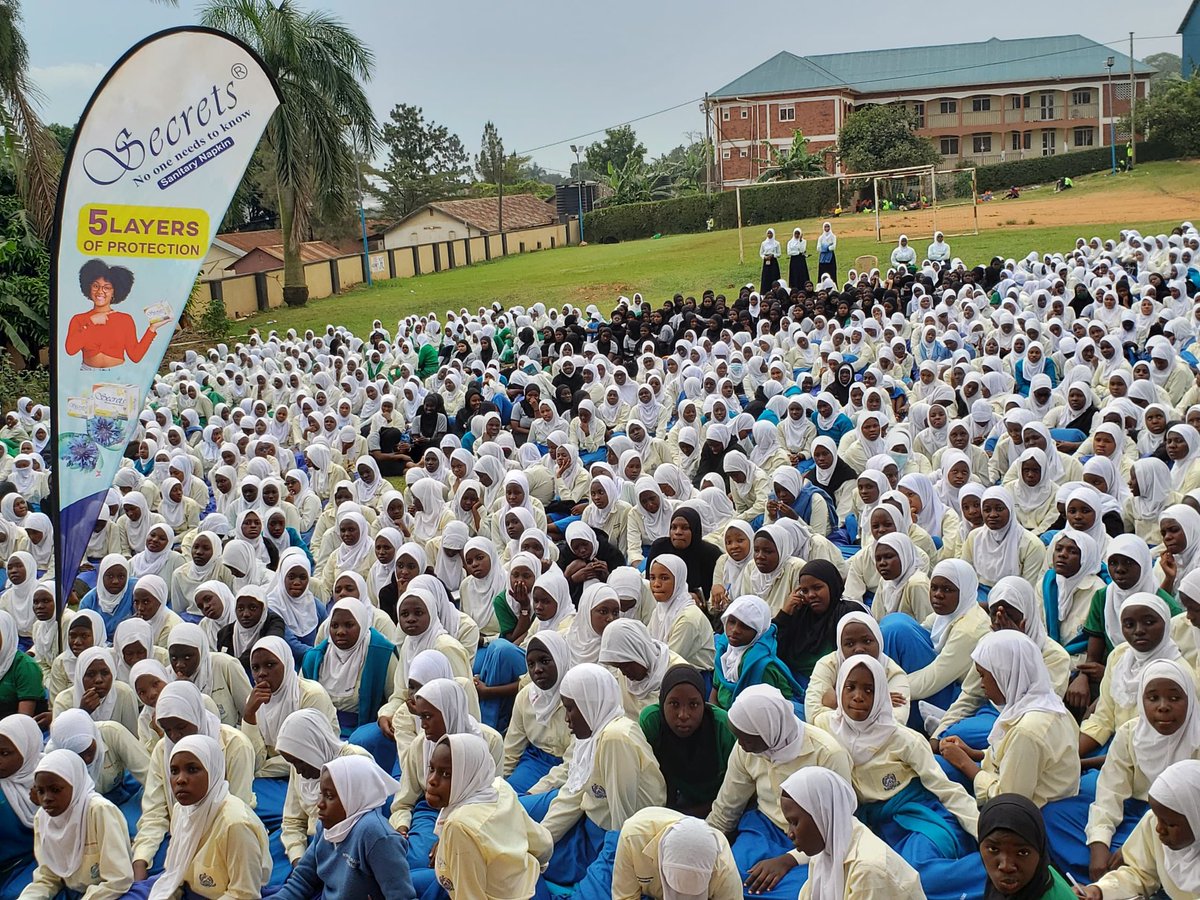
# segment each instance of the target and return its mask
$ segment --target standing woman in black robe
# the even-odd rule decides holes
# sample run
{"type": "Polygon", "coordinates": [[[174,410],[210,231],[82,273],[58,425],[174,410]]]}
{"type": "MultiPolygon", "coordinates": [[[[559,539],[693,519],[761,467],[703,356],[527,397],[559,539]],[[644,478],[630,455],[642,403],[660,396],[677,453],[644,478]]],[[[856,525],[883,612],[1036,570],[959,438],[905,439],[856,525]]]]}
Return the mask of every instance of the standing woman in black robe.
{"type": "Polygon", "coordinates": [[[789,259],[789,273],[788,284],[790,288],[803,290],[810,280],[810,276],[807,262],[807,242],[802,236],[802,230],[797,227],[788,243],[787,248],[789,259]]]}
{"type": "Polygon", "coordinates": [[[775,238],[775,233],[773,229],[767,229],[766,238],[760,245],[760,256],[762,260],[762,269],[760,293],[765,295],[781,277],[779,262],[779,258],[782,253],[782,249],[779,243],[775,238]]]}

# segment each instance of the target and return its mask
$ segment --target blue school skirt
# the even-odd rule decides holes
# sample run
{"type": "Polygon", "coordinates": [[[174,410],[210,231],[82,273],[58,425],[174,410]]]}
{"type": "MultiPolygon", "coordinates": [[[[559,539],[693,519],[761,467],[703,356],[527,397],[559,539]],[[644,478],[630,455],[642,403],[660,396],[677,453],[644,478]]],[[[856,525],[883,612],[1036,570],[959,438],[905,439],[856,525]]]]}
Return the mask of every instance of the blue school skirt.
{"type": "Polygon", "coordinates": [[[434,830],[439,811],[430,808],[423,798],[413,808],[408,839],[407,858],[414,889],[417,896],[422,896],[437,880],[430,861],[430,855],[437,841],[434,830]]]}
{"type": "MultiPolygon", "coordinates": [[[[941,737],[958,736],[972,749],[983,750],[988,749],[990,732],[999,714],[998,710],[990,703],[986,703],[977,713],[959,721],[948,727],[941,737]]],[[[972,794],[972,787],[960,771],[938,754],[935,758],[939,765],[950,780],[963,786],[972,794]]]]}
{"type": "Polygon", "coordinates": [[[529,743],[526,747],[513,771],[506,779],[510,786],[519,794],[527,793],[529,789],[549,773],[552,768],[562,762],[561,758],[552,755],[529,743]]]}
{"type": "Polygon", "coordinates": [[[122,781],[118,783],[103,796],[120,809],[127,822],[131,840],[136,834],[137,824],[141,816],[142,809],[143,787],[130,773],[126,772],[122,781]]]}
{"type": "MultiPolygon", "coordinates": [[[[731,846],[738,870],[744,883],[750,869],[758,862],[785,854],[795,849],[793,844],[782,830],[763,813],[757,809],[751,809],[744,812],[738,824],[736,837],[731,846]]],[[[746,896],[760,897],[766,900],[795,900],[807,879],[808,865],[794,867],[772,890],[752,895],[747,892],[746,896]]]]}
{"type": "MultiPolygon", "coordinates": [[[[527,671],[524,650],[505,639],[497,638],[484,647],[479,649],[474,660],[473,673],[486,685],[491,687],[517,682],[527,671]]],[[[502,733],[506,732],[510,720],[515,696],[499,699],[480,699],[481,721],[502,733]]]]}
{"type": "Polygon", "coordinates": [[[352,732],[347,740],[350,743],[363,748],[371,754],[380,768],[398,778],[399,773],[398,750],[396,742],[385,735],[376,721],[368,724],[360,726],[352,732]]]}
{"type": "MultiPolygon", "coordinates": [[[[1083,884],[1090,881],[1089,871],[1090,853],[1084,837],[1090,805],[1094,801],[1099,770],[1090,770],[1081,777],[1079,793],[1074,797],[1053,801],[1045,805],[1042,810],[1047,832],[1048,845],[1052,859],[1059,868],[1070,873],[1083,884]]],[[[1119,850],[1149,808],[1147,802],[1129,798],[1124,803],[1124,816],[1112,838],[1110,850],[1119,850]]]]}

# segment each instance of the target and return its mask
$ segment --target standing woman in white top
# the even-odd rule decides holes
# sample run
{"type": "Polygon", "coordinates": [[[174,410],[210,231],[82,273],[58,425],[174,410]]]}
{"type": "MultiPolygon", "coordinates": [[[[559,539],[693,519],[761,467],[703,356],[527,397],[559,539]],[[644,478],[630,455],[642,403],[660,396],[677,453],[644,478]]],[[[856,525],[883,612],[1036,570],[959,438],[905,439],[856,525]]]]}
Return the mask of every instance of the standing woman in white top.
{"type": "Polygon", "coordinates": [[[810,279],[807,261],[807,242],[802,236],[802,228],[796,227],[787,246],[787,251],[789,258],[789,272],[788,283],[789,287],[797,287],[803,289],[810,279]]]}
{"type": "Polygon", "coordinates": [[[837,280],[837,271],[836,252],[837,239],[828,220],[822,224],[822,231],[818,238],[817,244],[818,250],[818,281],[827,275],[835,284],[837,280]]]}
{"type": "Polygon", "coordinates": [[[775,236],[774,229],[767,229],[766,237],[760,246],[760,256],[762,260],[762,268],[760,293],[765,295],[781,277],[779,262],[779,257],[782,253],[781,247],[775,236]]]}

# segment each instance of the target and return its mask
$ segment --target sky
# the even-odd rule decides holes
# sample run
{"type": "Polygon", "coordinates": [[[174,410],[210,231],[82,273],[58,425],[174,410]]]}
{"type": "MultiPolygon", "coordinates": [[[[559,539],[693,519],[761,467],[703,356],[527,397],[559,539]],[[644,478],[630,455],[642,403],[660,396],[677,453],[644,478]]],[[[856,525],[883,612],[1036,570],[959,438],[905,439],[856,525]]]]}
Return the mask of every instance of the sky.
{"type": "MultiPolygon", "coordinates": [[[[784,49],[801,55],[895,47],[901,22],[936,21],[938,29],[913,28],[913,41],[943,43],[1077,32],[1127,53],[1129,30],[1135,31],[1135,56],[1140,59],[1157,52],[1181,52],[1177,30],[1190,0],[1174,0],[1146,5],[1117,0],[1060,0],[1049,17],[1043,0],[1005,0],[1004,14],[984,24],[973,9],[984,4],[932,0],[912,5],[899,20],[893,0],[857,0],[851,17],[829,16],[804,3],[767,5],[711,0],[607,0],[602,4],[522,0],[506,3],[460,0],[454,3],[405,0],[300,0],[306,5],[336,14],[370,45],[377,69],[366,91],[380,122],[398,102],[421,106],[426,116],[456,132],[470,154],[478,152],[483,123],[494,120],[508,151],[529,154],[546,169],[566,174],[574,158],[569,147],[601,138],[604,128],[631,122],[653,157],[704,133],[700,98],[784,49]]],[[[174,9],[145,0],[24,0],[24,18],[33,78],[43,96],[43,120],[73,124],[105,71],[131,44],[160,29],[197,21],[203,2],[183,0],[174,9]]]]}

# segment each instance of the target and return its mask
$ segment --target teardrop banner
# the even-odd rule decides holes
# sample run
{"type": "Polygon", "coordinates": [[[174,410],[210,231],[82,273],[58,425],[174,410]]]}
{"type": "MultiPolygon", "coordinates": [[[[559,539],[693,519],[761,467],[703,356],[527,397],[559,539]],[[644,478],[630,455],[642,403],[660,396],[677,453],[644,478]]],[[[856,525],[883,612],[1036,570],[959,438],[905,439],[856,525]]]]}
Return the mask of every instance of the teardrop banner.
{"type": "MultiPolygon", "coordinates": [[[[52,446],[55,450],[51,497],[58,519],[55,531],[55,573],[60,612],[80,570],[87,544],[100,523],[100,512],[128,445],[138,429],[140,412],[192,290],[201,265],[263,133],[281,98],[274,79],[254,50],[224,32],[190,25],[153,34],[129,50],[108,72],[86,106],[66,158],[57,201],[50,283],[52,446]]],[[[101,609],[105,617],[122,615],[117,609],[101,609]]]]}

